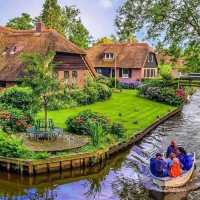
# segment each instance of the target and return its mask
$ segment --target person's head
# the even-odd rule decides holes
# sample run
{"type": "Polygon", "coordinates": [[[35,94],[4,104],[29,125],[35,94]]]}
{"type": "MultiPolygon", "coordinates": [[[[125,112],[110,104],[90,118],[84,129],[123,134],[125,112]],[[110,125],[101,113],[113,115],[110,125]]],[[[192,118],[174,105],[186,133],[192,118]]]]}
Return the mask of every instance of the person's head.
{"type": "Polygon", "coordinates": [[[176,154],[175,153],[171,153],[170,156],[171,160],[172,159],[176,158],[176,154]]]}
{"type": "Polygon", "coordinates": [[[187,153],[183,147],[178,147],[178,152],[179,150],[180,154],[182,154],[186,155],[187,153]]]}
{"type": "Polygon", "coordinates": [[[156,159],[162,159],[162,155],[160,153],[156,153],[156,159]]]}
{"type": "Polygon", "coordinates": [[[177,145],[175,140],[172,140],[171,142],[171,146],[176,147],[177,145]]]}

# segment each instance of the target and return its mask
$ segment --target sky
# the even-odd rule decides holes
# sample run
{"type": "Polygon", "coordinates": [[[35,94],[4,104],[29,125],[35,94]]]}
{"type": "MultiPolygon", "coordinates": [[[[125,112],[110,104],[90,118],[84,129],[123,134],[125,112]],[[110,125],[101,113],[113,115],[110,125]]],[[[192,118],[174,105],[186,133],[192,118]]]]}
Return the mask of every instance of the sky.
{"type": "MultiPolygon", "coordinates": [[[[123,0],[57,0],[62,6],[67,5],[74,5],[81,10],[81,18],[84,24],[89,31],[92,36],[96,39],[104,36],[108,36],[115,33],[116,29],[115,30],[114,22],[117,10],[121,4],[122,4],[123,0]]],[[[20,16],[22,12],[29,13],[32,17],[39,16],[44,0],[0,0],[0,25],[5,25],[8,20],[14,17],[20,16]]]]}

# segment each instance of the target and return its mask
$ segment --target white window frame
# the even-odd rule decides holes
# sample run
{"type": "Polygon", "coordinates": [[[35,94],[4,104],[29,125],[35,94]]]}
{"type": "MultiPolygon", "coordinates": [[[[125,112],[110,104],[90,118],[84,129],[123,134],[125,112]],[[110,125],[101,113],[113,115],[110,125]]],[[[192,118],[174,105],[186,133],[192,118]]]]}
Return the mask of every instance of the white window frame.
{"type": "Polygon", "coordinates": [[[122,68],[122,78],[126,78],[125,79],[129,78],[129,69],[125,68],[122,68]],[[124,70],[127,70],[128,73],[124,73],[124,70]]]}
{"type": "Polygon", "coordinates": [[[105,53],[104,55],[104,59],[107,60],[113,60],[114,58],[114,54],[112,53],[105,53]]]}

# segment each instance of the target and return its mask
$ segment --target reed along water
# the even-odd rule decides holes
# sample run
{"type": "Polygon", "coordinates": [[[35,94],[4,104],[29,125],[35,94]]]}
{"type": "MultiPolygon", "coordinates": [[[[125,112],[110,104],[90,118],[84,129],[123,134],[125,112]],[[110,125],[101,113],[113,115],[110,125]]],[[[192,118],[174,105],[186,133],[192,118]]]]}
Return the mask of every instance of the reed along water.
{"type": "Polygon", "coordinates": [[[199,173],[200,165],[200,91],[197,91],[192,97],[190,103],[184,106],[181,114],[170,119],[158,127],[149,135],[140,142],[125,152],[121,153],[108,162],[104,168],[100,170],[101,166],[94,167],[90,170],[84,170],[67,171],[62,173],[48,174],[37,176],[32,178],[19,176],[15,174],[11,174],[0,172],[0,200],[58,200],[143,200],[180,200],[184,199],[189,200],[195,200],[200,199],[200,177],[199,173]],[[196,152],[196,159],[197,169],[191,181],[185,186],[181,188],[170,190],[166,193],[162,193],[161,189],[153,184],[148,167],[150,158],[158,152],[164,152],[172,139],[175,139],[179,145],[183,146],[188,152],[196,152]]]}

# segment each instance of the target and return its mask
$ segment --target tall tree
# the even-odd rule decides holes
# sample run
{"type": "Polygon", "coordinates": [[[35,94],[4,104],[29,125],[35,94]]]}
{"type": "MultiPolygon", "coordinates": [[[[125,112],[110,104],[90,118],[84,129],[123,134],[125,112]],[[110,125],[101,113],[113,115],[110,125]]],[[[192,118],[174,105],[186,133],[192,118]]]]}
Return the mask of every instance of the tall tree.
{"type": "Polygon", "coordinates": [[[55,55],[53,52],[49,52],[46,56],[39,54],[22,54],[21,58],[25,66],[24,76],[22,80],[22,84],[25,86],[31,87],[36,96],[41,100],[44,109],[45,119],[45,129],[47,129],[48,119],[47,112],[48,114],[48,106],[50,101],[55,95],[55,93],[57,93],[59,89],[59,81],[56,79],[55,74],[53,70],[53,66],[52,62],[55,55]]]}
{"type": "Polygon", "coordinates": [[[195,41],[200,42],[200,0],[181,0],[177,1],[167,0],[125,0],[118,12],[116,20],[116,24],[120,32],[130,34],[140,30],[147,30],[147,34],[148,38],[159,39],[167,44],[177,43],[182,45],[190,43],[191,41],[195,41]]]}
{"type": "Polygon", "coordinates": [[[54,29],[60,33],[68,39],[77,45],[82,48],[87,48],[90,42],[90,38],[88,30],[86,29],[81,20],[79,14],[80,16],[80,10],[78,9],[74,6],[66,6],[62,8],[58,3],[57,0],[46,0],[43,6],[43,9],[41,15],[38,19],[41,19],[46,26],[46,27],[54,29]]]}
{"type": "Polygon", "coordinates": [[[33,20],[30,15],[26,13],[22,13],[20,17],[15,17],[17,18],[10,19],[6,25],[8,27],[19,30],[28,30],[33,28],[34,27],[33,22],[33,20]]]}
{"type": "Polygon", "coordinates": [[[57,1],[58,0],[46,0],[44,4],[43,5],[43,9],[40,17],[47,28],[51,28],[56,30],[60,33],[64,35],[65,33],[64,27],[63,27],[61,23],[62,17],[62,10],[60,6],[57,1]]]}
{"type": "Polygon", "coordinates": [[[186,70],[189,72],[193,72],[200,73],[200,43],[193,42],[192,44],[191,42],[185,50],[184,55],[186,63],[186,68],[187,66],[186,70]]]}

